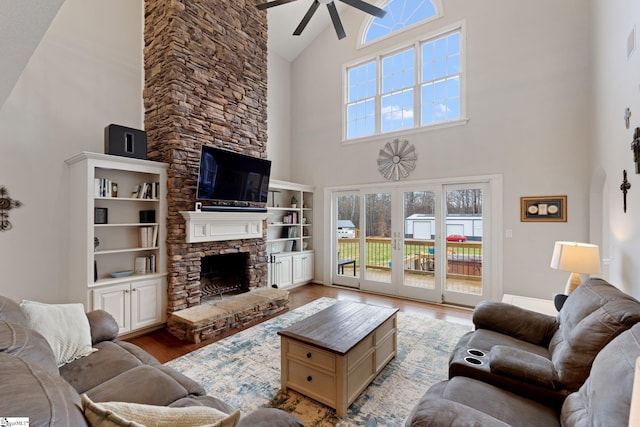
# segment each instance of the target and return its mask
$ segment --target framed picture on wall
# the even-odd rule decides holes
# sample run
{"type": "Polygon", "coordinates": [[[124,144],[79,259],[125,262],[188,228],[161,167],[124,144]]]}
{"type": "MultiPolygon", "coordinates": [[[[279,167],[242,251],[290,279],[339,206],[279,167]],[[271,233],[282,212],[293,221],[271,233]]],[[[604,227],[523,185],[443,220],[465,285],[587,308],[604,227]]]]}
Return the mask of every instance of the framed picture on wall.
{"type": "Polygon", "coordinates": [[[563,196],[522,197],[521,198],[521,222],[567,222],[567,195],[563,196]]]}

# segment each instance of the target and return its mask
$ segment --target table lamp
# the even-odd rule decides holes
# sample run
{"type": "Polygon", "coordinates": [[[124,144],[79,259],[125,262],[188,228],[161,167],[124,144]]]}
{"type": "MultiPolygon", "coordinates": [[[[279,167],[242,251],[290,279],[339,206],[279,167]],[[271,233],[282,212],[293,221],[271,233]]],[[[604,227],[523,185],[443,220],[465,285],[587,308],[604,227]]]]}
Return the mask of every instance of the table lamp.
{"type": "Polygon", "coordinates": [[[555,243],[551,264],[551,268],[572,272],[567,282],[564,294],[568,295],[579,286],[581,282],[580,273],[589,274],[596,274],[600,272],[600,265],[599,248],[597,245],[575,242],[565,242],[559,241],[555,243]]]}

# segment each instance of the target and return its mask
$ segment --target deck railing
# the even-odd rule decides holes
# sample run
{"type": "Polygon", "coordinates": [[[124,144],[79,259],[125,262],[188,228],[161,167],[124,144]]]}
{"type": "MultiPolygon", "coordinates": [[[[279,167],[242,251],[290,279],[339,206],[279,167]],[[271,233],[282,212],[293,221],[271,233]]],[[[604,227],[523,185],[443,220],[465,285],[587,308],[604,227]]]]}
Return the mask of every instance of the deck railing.
{"type": "MultiPolygon", "coordinates": [[[[467,241],[465,242],[447,242],[446,246],[447,256],[447,276],[481,280],[482,273],[482,241],[467,241]]],[[[433,240],[404,239],[404,271],[418,274],[433,274],[437,258],[433,240]]],[[[366,268],[391,269],[391,238],[366,238],[366,268]]],[[[338,243],[339,259],[354,259],[358,268],[360,264],[360,243],[358,238],[339,238],[338,243]]]]}

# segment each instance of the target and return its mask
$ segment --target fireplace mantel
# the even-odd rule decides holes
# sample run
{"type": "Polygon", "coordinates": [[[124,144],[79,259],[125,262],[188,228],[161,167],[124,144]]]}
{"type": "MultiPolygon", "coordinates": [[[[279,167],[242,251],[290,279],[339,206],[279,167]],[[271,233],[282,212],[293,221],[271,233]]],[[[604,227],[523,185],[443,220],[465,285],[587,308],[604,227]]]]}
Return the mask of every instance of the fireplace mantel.
{"type": "Polygon", "coordinates": [[[186,243],[193,243],[243,239],[264,238],[263,223],[267,216],[267,212],[212,212],[190,211],[180,211],[186,222],[186,243]]]}

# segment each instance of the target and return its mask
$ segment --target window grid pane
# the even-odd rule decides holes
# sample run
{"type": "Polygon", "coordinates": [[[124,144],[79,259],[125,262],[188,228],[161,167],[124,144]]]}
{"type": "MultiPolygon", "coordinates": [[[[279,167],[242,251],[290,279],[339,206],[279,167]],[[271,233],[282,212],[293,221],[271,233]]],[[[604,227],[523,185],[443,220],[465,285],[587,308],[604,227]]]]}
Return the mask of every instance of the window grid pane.
{"type": "Polygon", "coordinates": [[[460,31],[456,32],[422,44],[422,63],[420,101],[421,109],[420,124],[425,125],[460,118],[460,35],[460,31]]]}
{"type": "Polygon", "coordinates": [[[386,57],[382,59],[382,92],[383,94],[414,86],[415,57],[413,48],[400,52],[386,57]]]}
{"type": "Polygon", "coordinates": [[[348,102],[352,102],[375,96],[376,92],[376,65],[374,60],[369,62],[352,68],[348,70],[348,102]]]}
{"type": "Polygon", "coordinates": [[[375,98],[371,98],[353,103],[347,105],[347,139],[351,139],[371,135],[375,133],[375,98]]]}
{"type": "Polygon", "coordinates": [[[410,128],[414,127],[413,111],[414,95],[414,89],[408,89],[388,94],[382,96],[381,105],[382,120],[381,121],[381,132],[387,132],[400,129],[410,128]]]}

